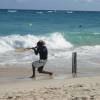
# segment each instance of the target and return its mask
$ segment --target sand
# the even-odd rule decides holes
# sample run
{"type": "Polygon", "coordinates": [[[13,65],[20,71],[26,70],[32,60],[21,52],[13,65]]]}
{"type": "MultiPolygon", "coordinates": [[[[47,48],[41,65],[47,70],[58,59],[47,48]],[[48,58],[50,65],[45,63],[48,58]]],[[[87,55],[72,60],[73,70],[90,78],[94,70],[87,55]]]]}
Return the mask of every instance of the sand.
{"type": "Polygon", "coordinates": [[[65,74],[67,75],[57,76],[56,75],[52,76],[39,74],[38,73],[35,79],[28,78],[32,73],[31,74],[31,69],[27,68],[8,68],[4,67],[6,68],[0,68],[0,100],[100,100],[100,78],[99,76],[91,77],[77,77],[75,78],[71,77],[71,73],[70,75],[65,74]],[[68,77],[69,75],[69,79],[68,77]]]}

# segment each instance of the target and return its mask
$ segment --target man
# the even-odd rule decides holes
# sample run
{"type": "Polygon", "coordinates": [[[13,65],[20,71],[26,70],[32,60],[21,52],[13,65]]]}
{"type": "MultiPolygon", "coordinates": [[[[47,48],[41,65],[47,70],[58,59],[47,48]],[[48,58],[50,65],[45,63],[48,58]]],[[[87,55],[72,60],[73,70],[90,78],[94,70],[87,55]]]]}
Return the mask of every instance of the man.
{"type": "MultiPolygon", "coordinates": [[[[44,71],[43,69],[47,61],[48,57],[48,51],[46,45],[45,47],[45,42],[42,40],[41,40],[37,42],[37,46],[32,48],[29,48],[29,49],[33,49],[35,54],[38,55],[39,53],[39,60],[37,61],[32,62],[32,66],[33,74],[30,78],[34,78],[35,76],[35,69],[38,68],[38,72],[41,73],[52,75],[52,73],[47,71],[44,71]]],[[[27,49],[28,49],[28,48],[27,48],[27,49]]]]}

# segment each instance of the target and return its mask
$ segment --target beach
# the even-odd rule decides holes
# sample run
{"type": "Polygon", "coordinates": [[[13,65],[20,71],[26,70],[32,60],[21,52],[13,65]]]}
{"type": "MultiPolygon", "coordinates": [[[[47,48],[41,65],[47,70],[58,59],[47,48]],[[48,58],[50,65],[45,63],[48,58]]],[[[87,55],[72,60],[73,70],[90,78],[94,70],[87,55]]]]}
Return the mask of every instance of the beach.
{"type": "Polygon", "coordinates": [[[15,67],[11,67],[11,65],[8,69],[6,66],[2,68],[0,68],[0,100],[100,100],[100,76],[90,76],[86,75],[89,77],[80,77],[78,74],[76,78],[73,78],[70,72],[70,74],[63,74],[62,76],[60,75],[56,75],[54,74],[53,76],[45,75],[37,73],[36,74],[36,78],[31,79],[31,78],[28,77],[31,76],[32,72],[31,73],[31,68],[15,67]]]}
{"type": "Polygon", "coordinates": [[[100,43],[100,12],[90,11],[73,11],[69,12],[66,10],[50,10],[52,11],[44,10],[23,10],[17,9],[13,10],[5,9],[0,9],[0,66],[0,100],[100,100],[100,43]],[[27,48],[36,47],[38,40],[44,40],[48,49],[48,60],[45,66],[45,70],[53,72],[53,76],[46,75],[36,72],[36,78],[34,79],[29,78],[32,74],[32,62],[38,60],[40,57],[35,55],[33,50],[22,52],[18,52],[15,48],[27,48]],[[73,51],[77,53],[77,77],[73,78],[72,73],[72,55],[73,51]]]}

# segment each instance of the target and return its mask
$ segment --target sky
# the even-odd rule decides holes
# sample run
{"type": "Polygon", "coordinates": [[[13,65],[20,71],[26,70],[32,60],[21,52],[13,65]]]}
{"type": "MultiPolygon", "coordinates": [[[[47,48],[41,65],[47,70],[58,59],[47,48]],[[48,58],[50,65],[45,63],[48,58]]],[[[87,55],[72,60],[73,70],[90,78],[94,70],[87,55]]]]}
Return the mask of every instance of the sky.
{"type": "Polygon", "coordinates": [[[89,11],[100,11],[100,0],[0,0],[0,9],[30,9],[45,10],[74,10],[89,11]]]}

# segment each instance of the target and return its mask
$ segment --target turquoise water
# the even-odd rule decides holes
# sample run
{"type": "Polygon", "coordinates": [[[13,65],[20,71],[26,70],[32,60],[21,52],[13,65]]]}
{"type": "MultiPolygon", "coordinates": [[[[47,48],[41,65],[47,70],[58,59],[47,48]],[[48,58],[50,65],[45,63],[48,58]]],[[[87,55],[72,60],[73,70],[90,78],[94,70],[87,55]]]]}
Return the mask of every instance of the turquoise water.
{"type": "Polygon", "coordinates": [[[100,44],[100,12],[88,12],[74,11],[70,12],[66,11],[56,11],[32,10],[0,10],[0,33],[1,37],[2,35],[4,36],[16,34],[25,35],[29,34],[39,36],[37,35],[47,36],[54,33],[54,32],[58,32],[64,36],[64,38],[73,44],[78,45],[87,45],[87,42],[89,45],[93,45],[100,44]]]}
{"type": "Polygon", "coordinates": [[[99,66],[100,52],[99,54],[100,48],[100,12],[72,11],[63,10],[65,11],[53,10],[10,10],[6,9],[4,10],[0,10],[0,49],[0,64],[23,63],[29,63],[33,60],[38,59],[34,56],[32,56],[33,52],[20,53],[13,51],[18,47],[30,47],[35,46],[37,41],[41,39],[45,40],[49,50],[49,59],[52,60],[60,60],[62,57],[63,61],[68,61],[69,66],[71,66],[71,61],[70,61],[72,54],[74,51],[78,52],[78,58],[80,62],[80,64],[84,65],[83,61],[84,62],[88,62],[92,63],[92,66],[99,66]]]}

